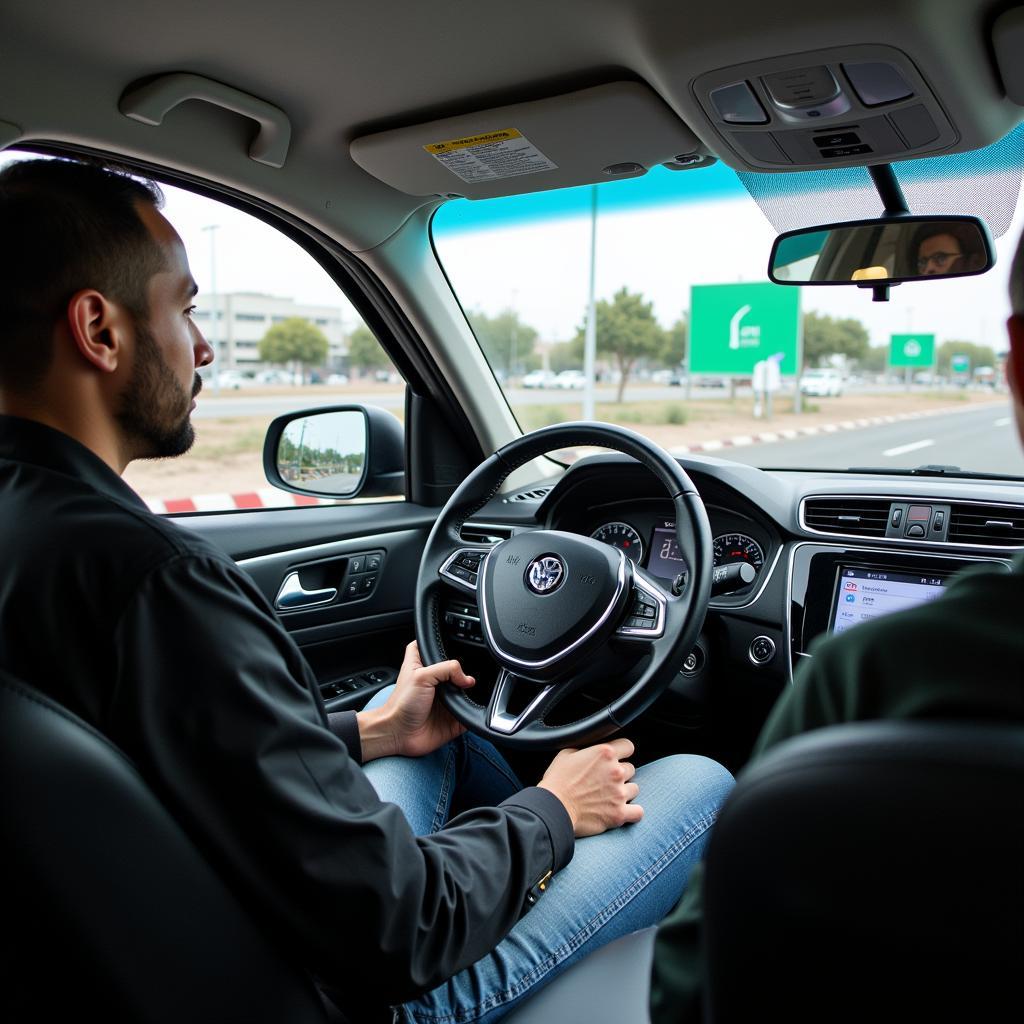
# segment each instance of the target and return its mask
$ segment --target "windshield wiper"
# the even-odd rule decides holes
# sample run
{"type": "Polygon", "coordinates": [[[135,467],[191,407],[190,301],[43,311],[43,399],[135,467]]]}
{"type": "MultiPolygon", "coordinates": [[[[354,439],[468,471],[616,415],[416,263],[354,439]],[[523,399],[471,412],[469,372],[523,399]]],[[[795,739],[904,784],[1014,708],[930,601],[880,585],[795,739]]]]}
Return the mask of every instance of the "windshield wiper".
{"type": "Polygon", "coordinates": [[[897,475],[982,479],[1020,481],[1019,476],[962,470],[959,466],[936,464],[926,464],[914,468],[904,469],[889,467],[849,467],[845,472],[897,475]]]}
{"type": "Polygon", "coordinates": [[[758,468],[765,472],[816,473],[839,473],[908,476],[938,476],[954,479],[980,479],[1009,481],[1019,483],[1024,481],[1024,477],[1017,475],[988,473],[977,471],[966,471],[957,466],[926,465],[914,468],[896,468],[888,466],[856,466],[843,469],[836,467],[778,467],[764,466],[758,468]]]}

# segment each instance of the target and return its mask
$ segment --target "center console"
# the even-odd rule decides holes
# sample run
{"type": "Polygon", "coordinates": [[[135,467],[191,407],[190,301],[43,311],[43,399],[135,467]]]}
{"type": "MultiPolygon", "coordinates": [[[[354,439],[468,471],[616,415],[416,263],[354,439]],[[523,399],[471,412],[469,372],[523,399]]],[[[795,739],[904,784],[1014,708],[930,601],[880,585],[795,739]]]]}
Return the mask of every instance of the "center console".
{"type": "Polygon", "coordinates": [[[1005,571],[1009,570],[1009,562],[993,558],[938,554],[824,543],[803,543],[793,550],[790,570],[789,641],[793,668],[801,657],[809,657],[808,648],[817,637],[829,633],[841,633],[863,622],[940,597],[954,576],[972,566],[985,565],[1005,571]]]}

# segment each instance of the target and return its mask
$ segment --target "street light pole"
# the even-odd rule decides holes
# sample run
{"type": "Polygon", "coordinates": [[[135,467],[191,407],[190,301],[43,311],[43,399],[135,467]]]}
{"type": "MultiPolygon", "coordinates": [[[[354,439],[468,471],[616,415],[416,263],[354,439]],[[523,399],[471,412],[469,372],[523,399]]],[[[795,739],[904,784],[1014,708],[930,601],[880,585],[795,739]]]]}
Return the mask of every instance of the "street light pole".
{"type": "Polygon", "coordinates": [[[584,343],[584,365],[585,387],[583,399],[583,420],[595,420],[595,391],[596,329],[595,278],[596,256],[597,203],[598,199],[597,185],[592,185],[591,190],[591,222],[588,303],[584,343]]]}
{"type": "Polygon", "coordinates": [[[220,394],[219,370],[222,352],[222,324],[218,322],[218,299],[216,283],[216,251],[215,238],[219,225],[212,224],[202,227],[203,232],[209,232],[210,242],[210,308],[211,328],[210,335],[207,339],[214,351],[215,357],[213,363],[213,384],[215,393],[220,394]]]}

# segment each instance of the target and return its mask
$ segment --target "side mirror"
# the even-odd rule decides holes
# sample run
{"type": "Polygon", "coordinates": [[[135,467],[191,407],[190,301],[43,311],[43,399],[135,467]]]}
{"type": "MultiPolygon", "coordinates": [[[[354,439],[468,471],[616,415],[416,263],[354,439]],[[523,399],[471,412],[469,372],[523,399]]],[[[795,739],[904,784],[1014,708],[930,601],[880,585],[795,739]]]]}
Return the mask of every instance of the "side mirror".
{"type": "Polygon", "coordinates": [[[289,413],[275,419],[268,429],[264,445],[263,461],[266,477],[273,486],[295,493],[327,498],[377,497],[405,493],[404,431],[399,420],[386,410],[372,406],[351,405],[327,407],[289,413]]]}
{"type": "Polygon", "coordinates": [[[937,277],[944,278],[978,275],[987,271],[995,264],[995,253],[988,230],[980,218],[965,216],[924,216],[898,215],[884,218],[819,226],[784,233],[777,238],[770,256],[768,276],[773,283],[785,285],[857,285],[863,287],[894,284],[937,277]]]}

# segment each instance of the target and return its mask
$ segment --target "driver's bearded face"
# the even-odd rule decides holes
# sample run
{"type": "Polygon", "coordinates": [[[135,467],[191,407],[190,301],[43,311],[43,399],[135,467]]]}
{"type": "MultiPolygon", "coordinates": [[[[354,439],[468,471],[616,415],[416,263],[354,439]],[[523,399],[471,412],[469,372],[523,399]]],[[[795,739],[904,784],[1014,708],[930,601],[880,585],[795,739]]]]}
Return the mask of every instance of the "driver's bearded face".
{"type": "Polygon", "coordinates": [[[164,358],[144,318],[140,317],[135,324],[136,352],[130,380],[121,395],[121,404],[116,416],[134,458],[152,458],[171,457],[183,454],[191,448],[195,439],[195,432],[190,419],[192,400],[199,392],[203,384],[199,374],[195,374],[191,389],[184,387],[164,358]]]}

